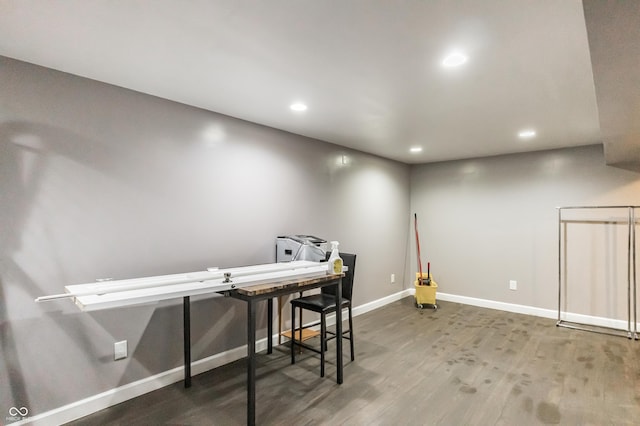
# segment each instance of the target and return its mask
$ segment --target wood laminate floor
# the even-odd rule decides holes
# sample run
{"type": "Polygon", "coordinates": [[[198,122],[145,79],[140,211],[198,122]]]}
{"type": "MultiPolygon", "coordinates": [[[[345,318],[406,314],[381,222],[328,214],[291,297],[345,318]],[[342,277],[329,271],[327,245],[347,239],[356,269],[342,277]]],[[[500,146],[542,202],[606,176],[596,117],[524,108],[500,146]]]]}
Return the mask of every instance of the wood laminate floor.
{"type": "MultiPolygon", "coordinates": [[[[350,363],[345,343],[345,379],[342,385],[335,384],[335,341],[330,344],[325,378],[319,378],[319,355],[306,351],[295,365],[290,364],[287,346],[276,347],[271,355],[258,355],[257,384],[257,425],[526,425],[549,424],[578,425],[640,425],[640,342],[618,337],[557,327],[553,320],[440,301],[438,311],[416,309],[410,297],[355,318],[356,360],[350,363]]],[[[194,377],[192,387],[185,390],[181,382],[107,409],[71,423],[79,425],[246,425],[245,361],[240,360],[194,377]]]]}

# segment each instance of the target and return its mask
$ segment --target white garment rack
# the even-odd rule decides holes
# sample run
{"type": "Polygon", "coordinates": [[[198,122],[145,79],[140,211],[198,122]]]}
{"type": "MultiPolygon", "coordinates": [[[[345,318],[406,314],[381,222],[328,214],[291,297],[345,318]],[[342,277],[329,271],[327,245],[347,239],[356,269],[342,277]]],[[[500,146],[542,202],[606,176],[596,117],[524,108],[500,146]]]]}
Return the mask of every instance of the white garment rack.
{"type": "Polygon", "coordinates": [[[557,207],[558,213],[558,317],[556,325],[563,327],[615,335],[626,335],[627,338],[638,340],[637,321],[637,294],[636,271],[636,256],[635,209],[640,208],[640,206],[568,206],[566,207],[557,207]],[[562,252],[563,243],[567,244],[563,239],[562,225],[572,221],[563,219],[562,214],[563,210],[577,210],[579,209],[585,210],[604,209],[628,210],[628,217],[626,224],[628,229],[627,254],[627,329],[623,330],[619,329],[599,326],[594,326],[562,319],[562,285],[563,281],[562,252]],[[633,314],[633,331],[632,328],[632,312],[633,314]]]}

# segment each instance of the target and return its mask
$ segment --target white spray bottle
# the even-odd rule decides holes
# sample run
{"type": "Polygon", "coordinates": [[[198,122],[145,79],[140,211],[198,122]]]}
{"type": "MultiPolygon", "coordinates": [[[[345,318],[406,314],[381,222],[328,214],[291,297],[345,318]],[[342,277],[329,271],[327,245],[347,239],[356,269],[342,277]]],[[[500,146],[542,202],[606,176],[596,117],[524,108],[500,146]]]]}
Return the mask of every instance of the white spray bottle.
{"type": "Polygon", "coordinates": [[[339,254],[338,247],[340,242],[336,241],[331,241],[331,247],[332,251],[328,260],[328,265],[327,274],[341,274],[343,271],[343,261],[339,254]]]}

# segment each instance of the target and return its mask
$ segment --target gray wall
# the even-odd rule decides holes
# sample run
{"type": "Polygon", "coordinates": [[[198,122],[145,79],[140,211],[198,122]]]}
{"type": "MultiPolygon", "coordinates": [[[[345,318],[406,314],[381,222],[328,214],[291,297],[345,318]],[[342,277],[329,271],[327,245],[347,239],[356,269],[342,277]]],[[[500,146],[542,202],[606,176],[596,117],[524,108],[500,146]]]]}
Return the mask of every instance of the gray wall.
{"type": "MultiPolygon", "coordinates": [[[[275,261],[275,236],[286,234],[307,233],[340,241],[342,250],[357,253],[355,304],[359,305],[400,291],[405,280],[410,166],[112,86],[0,57],[0,419],[11,406],[28,407],[31,416],[181,365],[181,306],[175,302],[92,313],[80,313],[69,300],[35,305],[34,297],[61,292],[66,284],[90,282],[99,277],[127,278],[199,270],[210,266],[229,267],[275,261]],[[129,341],[129,359],[113,362],[113,342],[125,339],[129,341]],[[389,284],[390,273],[396,273],[398,284],[389,284]]],[[[192,304],[194,361],[245,343],[245,305],[239,301],[210,297],[192,304]]]]}
{"type": "MultiPolygon", "coordinates": [[[[464,296],[557,310],[558,268],[558,225],[557,206],[586,205],[640,205],[640,174],[604,165],[602,147],[598,145],[578,148],[421,165],[411,169],[411,204],[419,219],[423,263],[430,259],[433,273],[441,292],[464,296]],[[509,290],[509,280],[518,281],[518,291],[509,290]]],[[[605,210],[579,215],[570,212],[566,219],[595,220],[597,224],[573,223],[567,225],[566,272],[569,304],[562,307],[570,312],[625,320],[627,229],[619,223],[627,219],[627,211],[605,210]]],[[[415,254],[410,254],[411,270],[415,270],[415,254]]]]}
{"type": "MultiPolygon", "coordinates": [[[[138,93],[0,57],[0,417],[12,406],[27,406],[33,415],[181,365],[181,307],[176,302],[83,314],[68,301],[35,305],[34,297],[60,292],[65,284],[88,282],[100,277],[126,278],[275,261],[274,238],[281,234],[308,233],[340,241],[342,250],[358,253],[355,302],[356,306],[411,287],[416,266],[411,213],[418,213],[424,264],[430,260],[440,292],[551,309],[556,309],[557,263],[557,206],[580,204],[640,204],[640,175],[605,165],[601,146],[409,166],[138,93]],[[113,362],[113,341],[128,339],[130,358],[113,362]],[[510,278],[518,281],[518,291],[507,290],[510,278]],[[397,285],[388,283],[391,274],[396,273],[397,285]]],[[[569,224],[569,276],[580,286],[571,288],[572,311],[620,318],[620,292],[601,282],[621,282],[625,234],[616,223],[620,213],[604,212],[597,227],[569,224]]],[[[210,298],[193,302],[193,359],[200,359],[244,344],[244,304],[233,300],[210,298]]]]}

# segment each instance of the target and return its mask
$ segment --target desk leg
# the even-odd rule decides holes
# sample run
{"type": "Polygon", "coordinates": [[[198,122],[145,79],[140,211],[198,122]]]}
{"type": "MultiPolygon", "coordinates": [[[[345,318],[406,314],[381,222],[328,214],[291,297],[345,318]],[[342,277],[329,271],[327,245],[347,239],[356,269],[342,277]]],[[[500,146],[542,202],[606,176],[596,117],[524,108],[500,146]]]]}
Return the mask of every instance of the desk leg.
{"type": "Polygon", "coordinates": [[[185,388],[189,388],[191,385],[191,367],[190,334],[190,296],[183,297],[183,322],[184,356],[184,384],[185,388]]]}
{"type": "Polygon", "coordinates": [[[268,306],[267,332],[267,340],[268,338],[267,347],[267,354],[271,354],[273,349],[272,334],[273,336],[273,298],[269,298],[267,302],[268,306]]]}
{"type": "Polygon", "coordinates": [[[283,300],[284,296],[278,296],[277,301],[278,299],[278,345],[282,345],[282,335],[283,315],[282,317],[283,309],[283,300]]]}
{"type": "Polygon", "coordinates": [[[247,340],[248,351],[247,360],[247,425],[255,426],[255,405],[256,401],[255,394],[256,364],[256,304],[254,300],[248,300],[248,305],[247,340]]]}
{"type": "Polygon", "coordinates": [[[343,381],[343,375],[342,340],[343,342],[342,333],[342,310],[341,306],[342,298],[342,279],[340,279],[337,285],[337,289],[335,298],[336,300],[336,342],[337,370],[337,383],[342,385],[343,381]]]}

